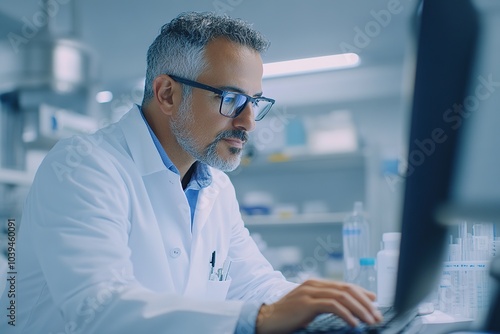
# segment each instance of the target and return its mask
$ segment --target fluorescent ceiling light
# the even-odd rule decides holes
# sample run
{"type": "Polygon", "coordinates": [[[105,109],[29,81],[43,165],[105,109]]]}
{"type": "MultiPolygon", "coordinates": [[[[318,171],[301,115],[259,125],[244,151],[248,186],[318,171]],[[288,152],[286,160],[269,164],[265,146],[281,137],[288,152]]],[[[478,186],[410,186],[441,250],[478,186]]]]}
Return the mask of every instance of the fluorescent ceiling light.
{"type": "Polygon", "coordinates": [[[359,64],[360,60],[359,56],[354,53],[347,53],[341,54],[327,56],[299,59],[287,61],[268,63],[264,64],[264,71],[263,78],[270,78],[294,75],[318,72],[327,71],[337,69],[348,68],[356,66],[359,64]]]}

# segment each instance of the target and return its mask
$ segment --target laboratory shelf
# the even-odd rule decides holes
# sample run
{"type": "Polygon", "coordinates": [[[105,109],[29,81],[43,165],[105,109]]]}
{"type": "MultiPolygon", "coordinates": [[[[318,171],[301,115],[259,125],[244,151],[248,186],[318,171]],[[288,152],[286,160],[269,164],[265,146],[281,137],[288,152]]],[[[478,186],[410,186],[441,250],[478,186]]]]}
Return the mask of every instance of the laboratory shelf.
{"type": "Polygon", "coordinates": [[[273,155],[265,157],[259,157],[247,163],[243,160],[241,166],[232,172],[228,173],[230,177],[235,178],[255,173],[266,173],[301,172],[309,172],[323,170],[329,170],[355,168],[362,168],[366,163],[366,153],[363,151],[355,151],[344,153],[316,154],[289,155],[283,154],[273,155]]]}
{"type": "Polygon", "coordinates": [[[28,172],[16,170],[8,169],[0,169],[0,184],[18,185],[23,186],[29,186],[33,182],[34,174],[28,172]]]}
{"type": "Polygon", "coordinates": [[[263,215],[259,216],[242,216],[246,226],[272,227],[281,226],[309,226],[312,224],[342,224],[344,219],[349,214],[346,212],[338,212],[336,213],[326,213],[308,214],[294,215],[290,217],[284,218],[276,216],[267,216],[263,215]]]}

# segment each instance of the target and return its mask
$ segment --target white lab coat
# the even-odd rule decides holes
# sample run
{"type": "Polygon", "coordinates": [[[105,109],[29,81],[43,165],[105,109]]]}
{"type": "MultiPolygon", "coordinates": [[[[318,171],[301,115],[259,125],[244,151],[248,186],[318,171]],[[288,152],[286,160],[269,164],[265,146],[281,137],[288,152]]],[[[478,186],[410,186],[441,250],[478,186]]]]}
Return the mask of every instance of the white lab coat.
{"type": "MultiPolygon", "coordinates": [[[[17,239],[16,260],[16,327],[9,326],[4,315],[0,325],[0,333],[99,333],[233,333],[244,300],[272,301],[296,286],[274,270],[261,254],[243,224],[233,186],[226,174],[212,168],[212,185],[201,190],[191,231],[189,206],[183,191],[179,176],[165,168],[138,109],[134,107],[120,121],[89,136],[80,136],[59,142],[47,156],[38,171],[27,199],[17,239]],[[229,257],[232,261],[228,282],[208,281],[211,253],[216,250],[216,270],[229,257]]],[[[4,294],[0,302],[1,309],[5,311],[10,299],[4,294]]]]}

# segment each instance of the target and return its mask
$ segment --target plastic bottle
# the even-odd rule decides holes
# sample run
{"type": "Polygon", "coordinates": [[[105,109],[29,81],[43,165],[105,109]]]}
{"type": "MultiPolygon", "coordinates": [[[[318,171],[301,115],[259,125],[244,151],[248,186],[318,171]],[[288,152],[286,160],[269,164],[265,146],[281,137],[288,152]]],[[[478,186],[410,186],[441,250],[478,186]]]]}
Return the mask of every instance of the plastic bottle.
{"type": "Polygon", "coordinates": [[[377,274],[375,268],[375,259],[370,257],[366,258],[361,258],[359,264],[360,262],[360,272],[358,282],[359,285],[364,288],[375,293],[377,292],[377,274]]]}
{"type": "Polygon", "coordinates": [[[324,263],[324,267],[325,277],[329,279],[340,281],[344,280],[344,274],[343,253],[339,252],[328,253],[328,257],[324,263]]]}
{"type": "Polygon", "coordinates": [[[382,249],[377,254],[377,304],[384,307],[393,305],[395,294],[398,264],[400,239],[401,239],[401,233],[397,232],[383,233],[383,244],[382,249]]]}
{"type": "Polygon", "coordinates": [[[370,248],[369,245],[370,239],[369,230],[369,226],[363,212],[363,206],[362,202],[355,202],[353,211],[345,220],[343,226],[343,241],[344,263],[344,280],[351,283],[357,283],[360,268],[359,264],[360,258],[366,257],[370,256],[369,252],[370,248]]]}

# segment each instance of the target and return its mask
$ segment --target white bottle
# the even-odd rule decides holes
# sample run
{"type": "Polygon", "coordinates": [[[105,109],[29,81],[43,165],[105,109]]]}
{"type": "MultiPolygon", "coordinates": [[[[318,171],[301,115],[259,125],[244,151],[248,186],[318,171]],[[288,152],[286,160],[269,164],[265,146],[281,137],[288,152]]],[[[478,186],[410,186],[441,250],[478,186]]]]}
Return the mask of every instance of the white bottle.
{"type": "Polygon", "coordinates": [[[360,267],[359,262],[361,258],[368,257],[370,256],[369,251],[370,250],[369,243],[370,239],[368,223],[364,215],[362,202],[355,202],[353,211],[345,220],[343,226],[343,241],[344,263],[344,280],[351,283],[357,283],[360,267]]]}
{"type": "Polygon", "coordinates": [[[392,306],[394,302],[397,274],[399,255],[399,248],[401,236],[401,233],[397,232],[383,233],[383,248],[377,254],[377,301],[378,305],[383,307],[392,306]]]}

